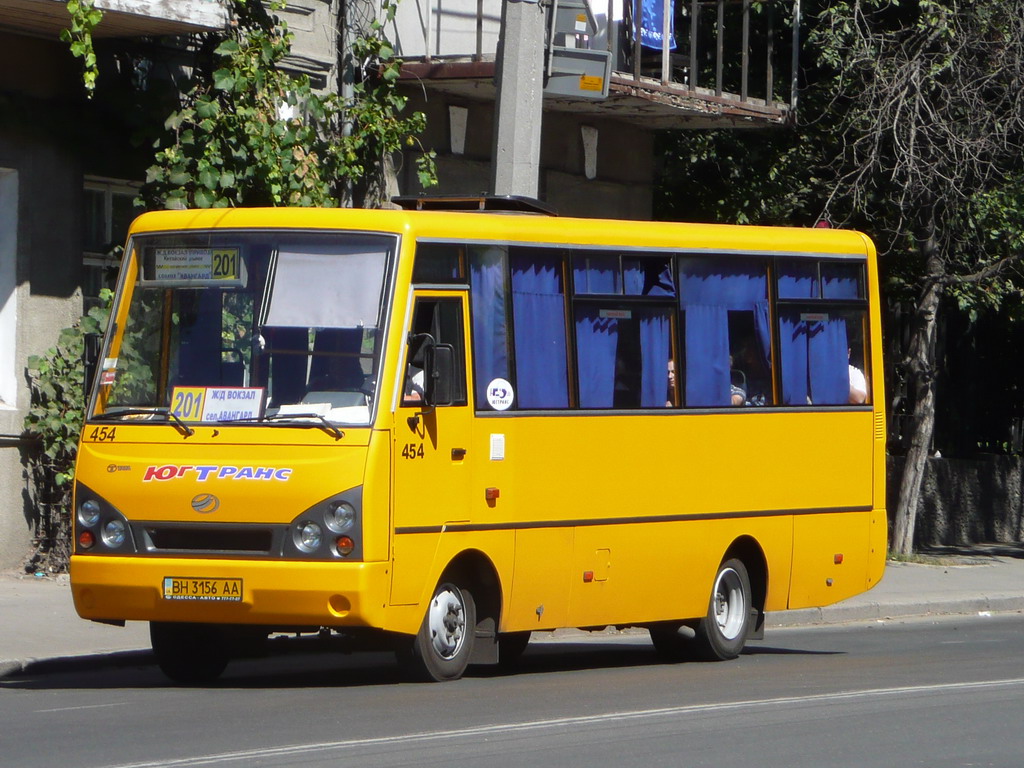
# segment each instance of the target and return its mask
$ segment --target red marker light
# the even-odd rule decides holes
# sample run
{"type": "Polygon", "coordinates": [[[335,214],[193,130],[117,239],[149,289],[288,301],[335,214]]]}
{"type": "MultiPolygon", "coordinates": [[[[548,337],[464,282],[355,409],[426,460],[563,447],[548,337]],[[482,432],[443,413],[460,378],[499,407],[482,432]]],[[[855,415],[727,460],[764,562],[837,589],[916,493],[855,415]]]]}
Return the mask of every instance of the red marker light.
{"type": "Polygon", "coordinates": [[[339,536],[336,541],[336,547],[339,553],[343,556],[348,556],[354,549],[354,542],[349,536],[339,536]]]}
{"type": "Polygon", "coordinates": [[[839,565],[843,563],[844,557],[843,553],[838,553],[834,555],[834,564],[839,565]]]}
{"type": "Polygon", "coordinates": [[[95,543],[95,535],[90,531],[86,530],[81,532],[78,539],[79,545],[82,549],[87,550],[92,548],[95,543]]]}
{"type": "Polygon", "coordinates": [[[500,489],[496,487],[488,487],[485,491],[485,497],[487,501],[492,501],[497,500],[500,496],[500,489]]]}

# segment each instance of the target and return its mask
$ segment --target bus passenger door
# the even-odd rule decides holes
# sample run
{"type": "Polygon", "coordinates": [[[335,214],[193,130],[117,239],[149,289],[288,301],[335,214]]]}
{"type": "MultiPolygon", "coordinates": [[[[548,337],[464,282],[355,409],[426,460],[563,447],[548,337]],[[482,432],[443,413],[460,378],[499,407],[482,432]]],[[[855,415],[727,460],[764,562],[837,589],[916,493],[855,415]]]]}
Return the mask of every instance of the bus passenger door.
{"type": "Polygon", "coordinates": [[[396,413],[394,436],[394,563],[391,600],[394,605],[416,603],[431,585],[426,583],[444,524],[468,521],[469,515],[470,444],[472,417],[467,395],[466,352],[466,295],[449,292],[417,291],[414,297],[412,319],[405,352],[403,388],[396,413]],[[424,402],[424,347],[431,342],[453,345],[454,375],[451,405],[429,406],[424,402]]]}

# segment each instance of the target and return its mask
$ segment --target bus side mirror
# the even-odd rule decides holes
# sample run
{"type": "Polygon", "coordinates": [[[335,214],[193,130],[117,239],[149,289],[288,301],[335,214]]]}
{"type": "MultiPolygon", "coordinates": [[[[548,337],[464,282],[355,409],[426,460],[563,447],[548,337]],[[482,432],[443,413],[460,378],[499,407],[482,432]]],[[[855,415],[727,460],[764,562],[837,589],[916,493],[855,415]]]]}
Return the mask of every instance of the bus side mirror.
{"type": "Polygon", "coordinates": [[[90,395],[93,385],[102,345],[102,336],[97,333],[86,333],[83,337],[83,348],[82,357],[84,377],[83,379],[84,389],[84,394],[86,398],[90,395]]]}
{"type": "Polygon", "coordinates": [[[424,401],[429,406],[448,406],[452,404],[453,400],[454,364],[454,350],[452,344],[428,344],[424,349],[424,401]]]}

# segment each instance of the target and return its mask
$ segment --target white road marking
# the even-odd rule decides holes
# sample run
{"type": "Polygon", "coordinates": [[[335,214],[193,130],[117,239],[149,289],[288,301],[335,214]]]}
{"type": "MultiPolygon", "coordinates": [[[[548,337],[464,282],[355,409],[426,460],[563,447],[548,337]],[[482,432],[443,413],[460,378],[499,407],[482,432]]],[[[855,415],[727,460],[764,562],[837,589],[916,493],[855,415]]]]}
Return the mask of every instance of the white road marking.
{"type": "Polygon", "coordinates": [[[100,708],[104,708],[125,706],[127,702],[117,702],[113,703],[106,703],[86,705],[67,707],[49,709],[37,710],[36,714],[73,711],[100,708]]]}

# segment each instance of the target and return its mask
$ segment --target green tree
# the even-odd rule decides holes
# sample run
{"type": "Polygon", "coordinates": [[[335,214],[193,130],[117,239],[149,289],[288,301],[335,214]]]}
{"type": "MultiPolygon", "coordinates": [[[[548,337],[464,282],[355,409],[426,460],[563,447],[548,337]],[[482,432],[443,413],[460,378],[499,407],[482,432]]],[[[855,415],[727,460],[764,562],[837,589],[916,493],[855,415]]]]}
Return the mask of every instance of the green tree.
{"type": "Polygon", "coordinates": [[[914,319],[907,359],[892,362],[905,380],[913,407],[891,545],[894,552],[911,552],[921,483],[935,425],[938,316],[946,299],[968,313],[999,309],[1007,296],[1019,294],[1019,280],[1012,267],[1024,243],[1024,103],[1019,94],[1024,77],[1024,0],[902,0],[814,0],[805,4],[807,43],[801,54],[804,80],[800,113],[791,130],[766,135],[721,131],[670,139],[668,158],[677,178],[709,179],[707,184],[690,184],[665,213],[682,218],[686,214],[722,221],[808,225],[821,216],[867,231],[876,240],[887,281],[883,291],[912,305],[914,319]]]}
{"type": "MultiPolygon", "coordinates": [[[[378,204],[384,201],[366,199],[367,180],[384,166],[392,153],[418,142],[417,136],[425,129],[425,116],[418,112],[402,117],[407,100],[396,91],[400,64],[383,33],[383,23],[375,19],[364,36],[354,40],[352,56],[362,62],[352,98],[347,101],[335,93],[317,94],[305,75],[292,75],[280,67],[290,50],[292,37],[286,26],[254,0],[235,0],[233,7],[235,22],[225,37],[209,37],[200,51],[183,107],[166,120],[167,134],[148,173],[142,196],[148,207],[331,206],[349,202],[378,204]]],[[[421,153],[418,168],[421,184],[431,187],[435,177],[433,152],[421,153]]],[[[386,20],[393,16],[394,4],[385,0],[382,11],[386,20]]]]}
{"type": "Polygon", "coordinates": [[[942,298],[953,294],[964,306],[976,301],[996,306],[1007,292],[1016,290],[1007,277],[1023,241],[1024,225],[1019,210],[1024,144],[1024,104],[1019,95],[1024,69],[1024,0],[991,0],[982,4],[965,0],[919,0],[897,4],[888,0],[852,0],[825,4],[808,41],[835,74],[822,83],[834,118],[833,134],[838,155],[831,167],[833,182],[827,206],[840,219],[866,222],[886,253],[901,257],[893,277],[914,299],[914,315],[908,357],[901,363],[914,404],[895,516],[891,549],[900,554],[911,553],[925,463],[931,445],[935,421],[936,342],[942,298]]]}
{"type": "Polygon", "coordinates": [[[29,459],[29,475],[40,517],[37,525],[39,542],[38,565],[54,571],[65,571],[70,553],[70,493],[74,472],[74,462],[83,421],[85,384],[82,363],[85,335],[102,333],[108,314],[110,291],[103,291],[104,306],[92,309],[73,326],[62,331],[55,346],[42,355],[29,357],[27,367],[30,389],[30,407],[24,422],[25,435],[33,441],[29,459]]]}

